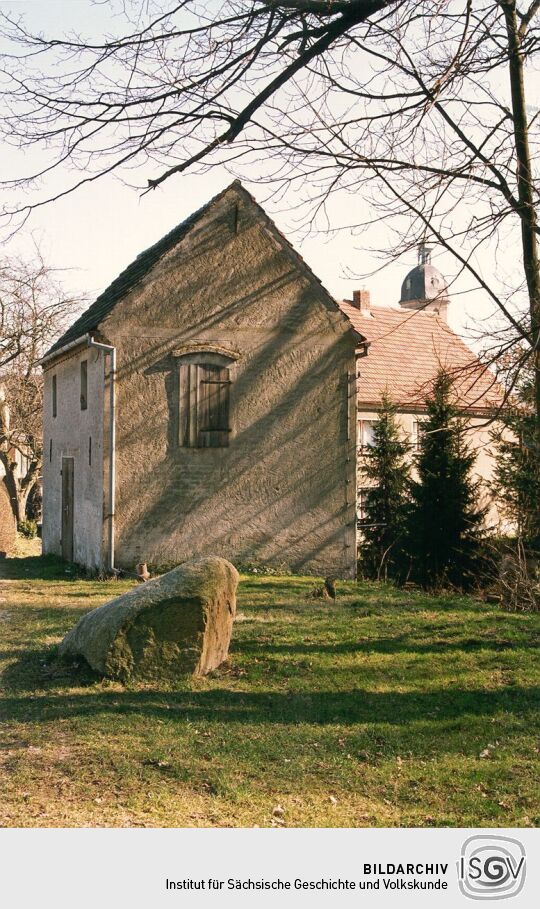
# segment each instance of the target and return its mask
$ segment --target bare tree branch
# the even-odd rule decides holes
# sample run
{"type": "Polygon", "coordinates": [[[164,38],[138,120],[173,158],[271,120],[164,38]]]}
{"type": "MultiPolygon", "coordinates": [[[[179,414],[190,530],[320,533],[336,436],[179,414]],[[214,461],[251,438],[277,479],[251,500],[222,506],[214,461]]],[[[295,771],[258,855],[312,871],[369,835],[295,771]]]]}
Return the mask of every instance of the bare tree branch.
{"type": "Polygon", "coordinates": [[[19,523],[24,518],[27,500],[39,478],[42,462],[42,380],[40,360],[45,351],[80,308],[80,302],[64,292],[53,269],[45,265],[37,249],[34,260],[30,263],[20,259],[5,259],[0,261],[0,460],[3,465],[12,500],[16,506],[16,518],[19,523]]]}
{"type": "MultiPolygon", "coordinates": [[[[134,20],[107,39],[87,42],[81,35],[49,36],[32,33],[21,16],[0,16],[8,49],[0,62],[0,92],[5,108],[0,127],[6,143],[43,154],[34,172],[4,182],[3,218],[14,228],[34,210],[108,175],[145,174],[139,188],[155,189],[186,170],[224,164],[237,175],[257,169],[257,180],[281,196],[308,181],[309,203],[294,210],[306,232],[315,229],[315,216],[330,231],[338,228],[328,214],[332,193],[349,193],[369,207],[370,215],[349,225],[370,243],[370,224],[382,219],[396,242],[378,252],[385,260],[410,250],[426,232],[451,254],[458,274],[466,274],[495,305],[511,331],[537,353],[540,347],[538,180],[540,121],[526,94],[540,50],[539,0],[419,0],[229,0],[210,13],[202,0],[156,0],[151,4],[133,2],[134,20]],[[515,247],[510,275],[506,273],[500,250],[515,247]],[[494,263],[487,275],[477,265],[480,254],[494,263]],[[55,173],[63,178],[49,191],[47,182],[55,173]]],[[[537,361],[538,411],[540,425],[540,373],[537,361]]],[[[6,356],[18,356],[15,346],[6,356]]]]}

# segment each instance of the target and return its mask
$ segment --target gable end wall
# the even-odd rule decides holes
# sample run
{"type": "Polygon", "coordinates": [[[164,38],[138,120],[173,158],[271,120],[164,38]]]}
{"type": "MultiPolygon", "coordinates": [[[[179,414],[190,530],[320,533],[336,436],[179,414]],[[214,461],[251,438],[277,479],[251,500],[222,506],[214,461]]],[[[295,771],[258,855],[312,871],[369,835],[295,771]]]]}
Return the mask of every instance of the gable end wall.
{"type": "Polygon", "coordinates": [[[117,564],[132,568],[140,559],[162,566],[209,554],[222,555],[239,564],[261,563],[305,572],[355,576],[355,444],[354,335],[319,283],[302,266],[244,192],[231,189],[192,229],[180,245],[165,256],[148,276],[121,301],[99,327],[102,336],[117,347],[117,564]],[[209,343],[239,352],[232,371],[230,447],[217,449],[186,449],[177,446],[178,390],[178,361],[173,352],[192,342],[209,343]]]}

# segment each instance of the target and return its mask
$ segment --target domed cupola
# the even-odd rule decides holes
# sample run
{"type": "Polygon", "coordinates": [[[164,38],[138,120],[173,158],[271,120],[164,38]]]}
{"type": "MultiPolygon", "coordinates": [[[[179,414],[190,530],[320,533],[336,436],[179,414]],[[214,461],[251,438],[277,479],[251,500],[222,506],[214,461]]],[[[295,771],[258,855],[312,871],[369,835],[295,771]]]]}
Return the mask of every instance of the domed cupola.
{"type": "Polygon", "coordinates": [[[400,306],[404,308],[428,311],[438,313],[442,318],[446,318],[449,300],[446,282],[440,271],[431,264],[431,252],[423,242],[419,247],[419,256],[418,265],[408,273],[402,285],[401,292],[400,306]]]}

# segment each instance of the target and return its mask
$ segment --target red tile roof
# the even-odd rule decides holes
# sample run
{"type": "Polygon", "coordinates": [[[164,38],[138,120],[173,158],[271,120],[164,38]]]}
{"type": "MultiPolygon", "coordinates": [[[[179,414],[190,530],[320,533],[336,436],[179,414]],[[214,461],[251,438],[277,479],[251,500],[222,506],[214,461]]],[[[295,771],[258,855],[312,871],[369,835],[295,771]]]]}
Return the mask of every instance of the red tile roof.
{"type": "Polygon", "coordinates": [[[443,367],[456,377],[454,388],[459,406],[476,410],[492,409],[502,402],[503,392],[493,375],[460,338],[436,313],[375,306],[371,306],[369,312],[362,311],[348,301],[337,301],[341,310],[348,318],[353,328],[369,342],[368,355],[359,360],[359,405],[379,405],[382,393],[386,390],[394,401],[401,406],[422,407],[425,396],[439,368],[443,367]]]}

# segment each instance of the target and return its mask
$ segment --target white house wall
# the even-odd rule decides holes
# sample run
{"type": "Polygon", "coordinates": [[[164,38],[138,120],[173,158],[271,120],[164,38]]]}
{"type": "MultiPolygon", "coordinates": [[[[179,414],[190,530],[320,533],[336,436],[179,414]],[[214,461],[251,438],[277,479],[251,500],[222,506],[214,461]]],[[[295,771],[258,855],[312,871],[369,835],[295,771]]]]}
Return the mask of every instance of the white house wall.
{"type": "MultiPolygon", "coordinates": [[[[504,532],[509,530],[508,524],[503,522],[490,493],[489,488],[492,482],[495,468],[495,460],[493,454],[493,446],[490,440],[493,425],[486,425],[488,417],[471,417],[467,420],[468,428],[466,440],[471,449],[476,454],[476,461],[474,467],[474,475],[481,479],[483,490],[482,504],[487,505],[486,525],[492,529],[498,529],[504,532]]],[[[401,427],[404,440],[411,444],[411,457],[413,454],[413,425],[415,421],[421,421],[426,418],[425,413],[401,411],[397,415],[398,422],[401,427]]],[[[360,403],[358,413],[358,422],[359,428],[361,421],[378,420],[378,414],[377,410],[365,408],[360,403]]],[[[361,469],[358,480],[360,487],[370,485],[362,480],[361,469]]],[[[362,454],[359,448],[359,461],[361,465],[362,454]]]]}
{"type": "Polygon", "coordinates": [[[74,561],[95,569],[102,568],[103,538],[104,406],[104,356],[99,350],[83,347],[54,362],[46,369],[44,377],[44,453],[43,476],[43,552],[62,554],[62,457],[72,457],[74,461],[74,561]],[[86,411],[81,409],[80,396],[80,363],[87,359],[88,369],[88,402],[86,411]],[[52,378],[56,374],[57,390],[57,416],[52,416],[52,378]],[[90,438],[91,442],[91,464],[90,459],[90,438]]]}

